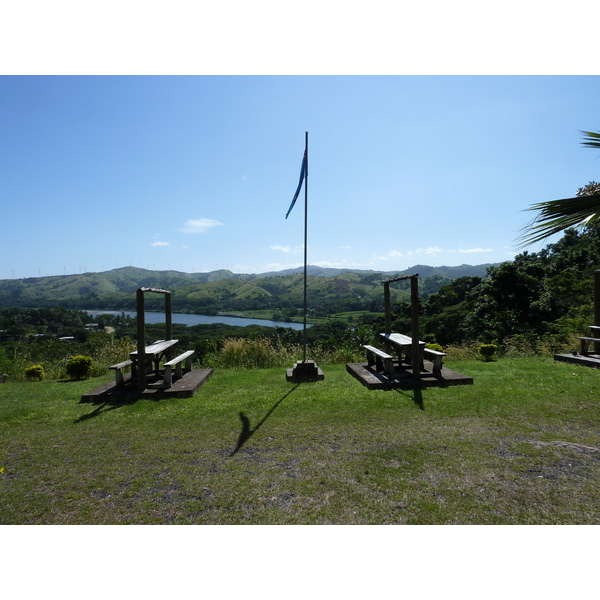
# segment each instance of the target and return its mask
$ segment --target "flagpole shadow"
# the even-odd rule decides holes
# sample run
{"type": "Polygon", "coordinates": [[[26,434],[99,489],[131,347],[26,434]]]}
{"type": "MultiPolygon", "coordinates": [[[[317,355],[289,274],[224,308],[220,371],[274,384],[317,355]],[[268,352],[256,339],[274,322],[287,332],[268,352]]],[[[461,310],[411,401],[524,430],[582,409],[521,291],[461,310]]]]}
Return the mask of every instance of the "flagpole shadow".
{"type": "Polygon", "coordinates": [[[399,389],[395,390],[402,395],[412,399],[415,405],[421,410],[425,410],[425,408],[422,390],[420,388],[416,388],[412,390],[412,396],[404,391],[399,389]]]}
{"type": "Polygon", "coordinates": [[[234,456],[242,447],[246,442],[266,421],[275,410],[300,384],[296,384],[293,388],[286,393],[281,399],[276,402],[254,428],[251,428],[249,418],[240,410],[239,415],[242,427],[236,446],[229,456],[234,456]]]}

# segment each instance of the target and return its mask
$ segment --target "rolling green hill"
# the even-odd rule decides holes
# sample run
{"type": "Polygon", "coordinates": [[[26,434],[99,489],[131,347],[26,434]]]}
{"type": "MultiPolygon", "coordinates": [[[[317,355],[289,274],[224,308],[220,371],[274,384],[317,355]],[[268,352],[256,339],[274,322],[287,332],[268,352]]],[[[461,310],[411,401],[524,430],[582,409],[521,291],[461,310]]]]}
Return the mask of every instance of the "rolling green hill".
{"type": "MultiPolygon", "coordinates": [[[[273,273],[239,275],[227,270],[221,270],[204,273],[187,273],[176,271],[154,271],[130,266],[104,272],[20,279],[0,280],[0,307],[25,307],[36,308],[58,306],[82,309],[135,310],[135,291],[140,287],[155,287],[173,291],[173,305],[177,311],[212,315],[218,311],[279,310],[291,310],[303,307],[303,268],[273,273]]],[[[310,266],[308,272],[308,294],[311,309],[324,315],[344,311],[381,311],[383,299],[381,281],[416,273],[420,274],[420,293],[424,299],[452,280],[465,275],[485,276],[489,265],[450,267],[431,267],[420,265],[402,272],[352,271],[310,266]]],[[[408,282],[399,282],[392,285],[395,290],[394,302],[408,301],[408,282]]],[[[153,298],[147,304],[148,309],[153,309],[153,298]]],[[[157,299],[157,308],[163,303],[157,299]]]]}

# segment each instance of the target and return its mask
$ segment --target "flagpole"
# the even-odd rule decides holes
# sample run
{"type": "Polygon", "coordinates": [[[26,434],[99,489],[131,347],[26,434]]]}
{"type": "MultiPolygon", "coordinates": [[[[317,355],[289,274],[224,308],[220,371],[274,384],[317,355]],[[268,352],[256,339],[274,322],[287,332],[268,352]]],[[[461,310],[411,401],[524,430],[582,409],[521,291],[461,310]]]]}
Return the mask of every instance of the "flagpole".
{"type": "Polygon", "coordinates": [[[305,216],[304,239],[304,309],[303,332],[303,361],[306,362],[307,356],[307,234],[308,212],[308,132],[305,132],[305,180],[304,184],[305,194],[305,216]]]}
{"type": "Polygon", "coordinates": [[[298,383],[320,381],[324,379],[324,375],[321,369],[311,360],[307,360],[307,286],[308,264],[307,258],[308,240],[307,232],[308,228],[308,132],[305,132],[305,147],[299,183],[291,204],[286,215],[286,219],[294,206],[299,195],[302,184],[304,184],[305,194],[305,215],[304,238],[304,294],[303,361],[298,360],[293,368],[287,369],[286,374],[286,381],[298,383]]]}

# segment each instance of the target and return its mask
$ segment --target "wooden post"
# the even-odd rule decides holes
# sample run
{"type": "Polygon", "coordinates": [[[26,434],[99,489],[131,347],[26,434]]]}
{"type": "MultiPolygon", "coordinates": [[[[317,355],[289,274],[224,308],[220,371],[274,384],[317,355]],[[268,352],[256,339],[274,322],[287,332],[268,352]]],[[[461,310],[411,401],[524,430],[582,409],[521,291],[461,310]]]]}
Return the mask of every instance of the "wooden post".
{"type": "Polygon", "coordinates": [[[594,324],[596,326],[600,326],[600,270],[596,270],[594,273],[594,324]]]}
{"type": "Polygon", "coordinates": [[[411,355],[413,367],[413,378],[420,378],[421,362],[419,347],[419,306],[418,283],[418,275],[416,275],[411,277],[411,330],[412,342],[411,355]]]}
{"type": "Polygon", "coordinates": [[[172,316],[171,297],[171,293],[165,293],[165,311],[166,331],[165,335],[166,335],[165,339],[168,340],[174,339],[172,337],[172,316]]]}
{"type": "Polygon", "coordinates": [[[391,334],[391,306],[389,281],[384,281],[384,300],[385,322],[385,334],[387,335],[391,334]]]}
{"type": "Polygon", "coordinates": [[[146,387],[145,348],[145,323],[144,300],[144,288],[137,289],[136,298],[137,322],[137,366],[138,392],[142,392],[146,387]]]}
{"type": "MultiPolygon", "coordinates": [[[[594,319],[593,326],[600,326],[600,270],[596,270],[594,273],[594,319]]],[[[600,353],[600,342],[594,342],[594,353],[600,353]]],[[[595,336],[595,332],[593,335],[595,336]]]]}

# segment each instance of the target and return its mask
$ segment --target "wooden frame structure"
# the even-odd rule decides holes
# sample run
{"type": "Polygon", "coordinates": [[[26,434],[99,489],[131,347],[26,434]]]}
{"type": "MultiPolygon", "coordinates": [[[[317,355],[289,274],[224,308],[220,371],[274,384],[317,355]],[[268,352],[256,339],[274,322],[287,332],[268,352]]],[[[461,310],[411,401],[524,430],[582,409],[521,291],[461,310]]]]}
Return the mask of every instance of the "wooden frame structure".
{"type": "Polygon", "coordinates": [[[137,370],[138,390],[143,390],[146,388],[145,349],[146,345],[145,340],[145,309],[144,294],[149,292],[163,294],[165,295],[165,307],[166,325],[165,340],[172,340],[172,313],[171,292],[167,290],[141,287],[137,290],[136,295],[137,329],[137,347],[138,359],[140,367],[137,370]]]}
{"type": "MultiPolygon", "coordinates": [[[[390,283],[410,279],[411,299],[411,336],[412,340],[411,355],[411,360],[413,367],[413,378],[420,378],[420,371],[419,367],[420,363],[419,332],[419,313],[418,274],[415,274],[389,280],[383,281],[384,289],[385,330],[385,334],[388,335],[392,334],[391,327],[391,308],[390,283]]],[[[386,348],[387,352],[391,349],[386,348]]]]}

